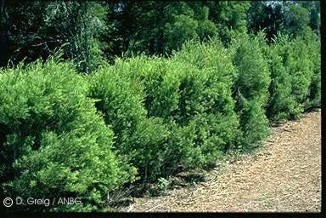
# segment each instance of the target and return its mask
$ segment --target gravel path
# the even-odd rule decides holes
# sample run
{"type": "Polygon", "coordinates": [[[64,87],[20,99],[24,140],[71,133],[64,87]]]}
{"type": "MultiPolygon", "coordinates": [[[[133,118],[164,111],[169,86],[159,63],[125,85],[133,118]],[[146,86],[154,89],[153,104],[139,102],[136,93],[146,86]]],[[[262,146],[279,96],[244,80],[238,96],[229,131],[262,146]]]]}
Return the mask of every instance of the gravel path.
{"type": "Polygon", "coordinates": [[[319,111],[303,115],[299,121],[290,121],[278,127],[272,129],[272,134],[263,146],[253,154],[241,156],[231,163],[228,163],[222,167],[214,169],[207,174],[205,182],[200,183],[192,188],[183,188],[168,191],[168,195],[164,196],[145,198],[137,198],[133,204],[122,210],[134,212],[139,211],[167,211],[226,212],[265,211],[271,212],[275,211],[280,212],[298,212],[302,211],[317,212],[321,211],[321,113],[319,111]]]}

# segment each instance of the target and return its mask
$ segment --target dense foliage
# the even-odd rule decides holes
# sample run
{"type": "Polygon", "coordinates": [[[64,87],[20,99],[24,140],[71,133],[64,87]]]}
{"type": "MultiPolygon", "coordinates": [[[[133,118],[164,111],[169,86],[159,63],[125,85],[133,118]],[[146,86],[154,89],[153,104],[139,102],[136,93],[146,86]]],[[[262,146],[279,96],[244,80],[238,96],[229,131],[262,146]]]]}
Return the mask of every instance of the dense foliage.
{"type": "Polygon", "coordinates": [[[299,1],[230,1],[142,1],[136,2],[128,0],[106,1],[44,1],[36,0],[32,1],[0,0],[0,46],[2,50],[0,54],[0,66],[14,65],[22,61],[28,63],[40,58],[45,59],[54,53],[57,48],[64,47],[64,58],[73,60],[79,71],[84,72],[92,72],[104,61],[113,61],[115,57],[130,56],[134,54],[160,55],[169,56],[173,51],[181,48],[183,43],[189,40],[205,41],[210,38],[218,35],[224,44],[230,43],[233,33],[257,33],[263,30],[269,43],[278,33],[289,34],[291,38],[303,35],[308,27],[319,35],[320,29],[320,1],[303,2],[299,1]]]}
{"type": "Polygon", "coordinates": [[[199,2],[147,1],[135,2],[124,0],[115,2],[49,1],[18,2],[1,0],[0,7],[2,15],[0,23],[4,30],[1,34],[1,53],[0,84],[0,164],[1,196],[14,196],[41,198],[82,197],[82,204],[72,205],[54,205],[50,207],[18,206],[12,210],[99,211],[106,207],[107,194],[132,184],[161,181],[183,169],[198,169],[212,166],[229,151],[244,152],[249,151],[261,144],[268,134],[270,125],[282,120],[299,118],[301,113],[320,106],[321,84],[320,71],[319,4],[284,2],[221,2],[205,1],[199,2]],[[60,60],[54,53],[60,48],[62,52],[60,60]]]}
{"type": "Polygon", "coordinates": [[[102,194],[118,185],[128,177],[121,169],[120,164],[112,150],[113,136],[112,130],[106,126],[101,116],[98,115],[94,106],[94,100],[87,97],[88,85],[83,77],[77,75],[72,65],[68,64],[57,64],[53,61],[49,61],[44,65],[37,63],[24,68],[18,67],[0,75],[0,114],[1,174],[2,192],[7,196],[17,195],[26,198],[31,196],[35,198],[69,196],[83,196],[85,204],[79,206],[84,210],[94,209],[93,206],[103,204],[102,194]]]}
{"type": "Polygon", "coordinates": [[[265,114],[265,108],[269,96],[268,89],[271,80],[267,62],[263,55],[262,48],[265,46],[263,38],[259,35],[255,37],[246,38],[247,36],[240,35],[240,37],[235,37],[230,49],[234,49],[234,55],[233,60],[234,64],[237,68],[237,78],[234,84],[234,97],[236,100],[236,107],[235,109],[239,116],[242,135],[240,144],[241,148],[245,150],[253,146],[267,136],[268,132],[268,120],[265,114]]]}

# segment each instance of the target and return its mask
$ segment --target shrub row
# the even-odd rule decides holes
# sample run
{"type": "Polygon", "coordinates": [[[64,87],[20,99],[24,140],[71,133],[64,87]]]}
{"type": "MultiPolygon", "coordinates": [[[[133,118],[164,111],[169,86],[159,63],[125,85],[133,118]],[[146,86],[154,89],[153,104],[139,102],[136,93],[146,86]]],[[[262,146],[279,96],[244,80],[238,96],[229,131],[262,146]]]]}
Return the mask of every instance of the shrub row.
{"type": "Polygon", "coordinates": [[[230,48],[233,53],[233,62],[237,69],[237,77],[233,87],[234,95],[236,102],[235,110],[239,117],[241,133],[241,137],[239,139],[239,149],[244,150],[250,150],[268,135],[268,120],[265,113],[265,109],[269,96],[268,90],[271,79],[267,61],[263,55],[263,48],[266,46],[263,35],[259,34],[255,37],[243,36],[234,38],[230,48]]]}
{"type": "Polygon", "coordinates": [[[297,38],[291,42],[287,36],[281,36],[276,39],[276,43],[268,47],[266,51],[266,58],[269,62],[269,67],[271,74],[272,81],[269,88],[270,96],[267,109],[266,110],[268,116],[271,121],[278,121],[284,119],[295,119],[299,117],[300,113],[313,108],[320,107],[321,77],[320,66],[321,62],[320,51],[320,42],[314,33],[307,32],[306,36],[302,38],[297,38]]]}
{"type": "Polygon", "coordinates": [[[113,66],[104,65],[93,74],[85,76],[78,75],[70,63],[58,63],[52,59],[44,64],[36,63],[25,67],[21,66],[0,72],[0,101],[1,191],[4,196],[41,197],[83,197],[83,205],[52,207],[51,210],[87,211],[98,210],[104,206],[107,193],[127,183],[138,181],[155,181],[160,177],[165,177],[174,173],[181,165],[184,169],[210,166],[231,149],[250,150],[256,146],[267,136],[269,123],[283,119],[297,118],[301,112],[320,105],[320,45],[314,35],[307,33],[305,37],[291,41],[286,37],[278,37],[273,45],[266,45],[262,35],[254,36],[235,36],[227,49],[218,39],[213,39],[208,43],[187,42],[182,50],[172,55],[169,59],[141,56],[124,60],[118,59],[113,66]]]}
{"type": "MultiPolygon", "coordinates": [[[[122,169],[119,161],[111,148],[113,143],[113,133],[111,129],[106,127],[102,117],[98,115],[94,106],[94,100],[86,97],[88,93],[88,85],[83,77],[75,73],[74,66],[68,64],[56,63],[52,60],[43,65],[38,63],[29,66],[25,69],[19,67],[0,74],[0,119],[1,173],[2,195],[14,198],[19,196],[26,200],[29,197],[38,198],[81,197],[83,204],[69,207],[70,210],[83,210],[88,211],[97,209],[96,207],[104,204],[102,194],[122,184],[129,176],[122,169]]],[[[32,210],[42,210],[48,208],[36,206],[32,210]]],[[[65,210],[65,207],[55,207],[56,210],[65,210]]]]}

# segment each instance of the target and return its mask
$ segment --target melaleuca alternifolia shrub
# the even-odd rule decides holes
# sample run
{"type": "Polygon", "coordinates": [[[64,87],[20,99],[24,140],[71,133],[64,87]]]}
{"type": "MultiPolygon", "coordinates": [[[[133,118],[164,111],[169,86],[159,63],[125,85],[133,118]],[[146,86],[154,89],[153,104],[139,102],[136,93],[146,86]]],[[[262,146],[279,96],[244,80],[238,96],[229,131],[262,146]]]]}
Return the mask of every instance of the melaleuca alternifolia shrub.
{"type": "MultiPolygon", "coordinates": [[[[114,68],[114,73],[129,78],[133,84],[139,84],[139,86],[143,86],[144,94],[143,102],[149,118],[160,118],[169,130],[167,140],[160,144],[161,149],[160,154],[155,160],[157,165],[161,162],[161,172],[166,173],[172,171],[179,163],[189,167],[200,166],[211,163],[233,143],[237,130],[238,121],[236,115],[233,110],[234,104],[231,94],[232,78],[234,71],[232,64],[226,53],[220,44],[220,53],[216,48],[209,45],[213,48],[205,48],[211,52],[205,51],[201,57],[206,59],[205,67],[194,65],[199,63],[199,56],[193,57],[189,60],[177,55],[173,59],[167,60],[156,58],[151,59],[143,57],[130,59],[123,62],[119,60],[114,68]],[[213,54],[217,54],[214,59],[209,59],[213,54]]],[[[193,47],[193,50],[189,55],[197,53],[193,47]]],[[[156,152],[155,145],[152,149],[156,152]]]]}
{"type": "Polygon", "coordinates": [[[296,110],[293,114],[292,118],[297,118],[304,110],[305,103],[308,97],[309,93],[309,89],[311,82],[313,74],[312,65],[311,61],[309,59],[307,52],[307,48],[304,41],[299,38],[297,38],[290,42],[290,46],[288,47],[288,51],[285,58],[285,64],[287,68],[288,72],[291,77],[291,93],[295,100],[297,104],[296,110]]]}
{"type": "Polygon", "coordinates": [[[119,168],[124,165],[116,156],[112,150],[113,136],[112,130],[106,126],[102,118],[98,115],[94,106],[94,100],[87,98],[88,86],[84,78],[76,74],[72,65],[64,63],[57,63],[51,60],[43,65],[39,63],[29,65],[25,70],[19,68],[8,70],[0,74],[0,108],[1,184],[1,192],[6,196],[20,196],[25,199],[29,197],[38,198],[81,197],[82,205],[56,205],[49,207],[36,206],[31,210],[45,210],[50,209],[54,211],[90,211],[99,209],[104,205],[107,193],[128,180],[129,176],[119,168]]]}
{"type": "Polygon", "coordinates": [[[303,40],[305,41],[306,47],[305,51],[312,65],[310,69],[312,72],[312,76],[307,98],[304,104],[305,109],[307,110],[313,108],[320,107],[321,97],[321,45],[317,35],[312,31],[307,30],[305,36],[304,34],[303,40]]]}
{"type": "MultiPolygon", "coordinates": [[[[208,165],[214,163],[219,156],[224,152],[228,150],[230,146],[234,144],[238,129],[238,120],[234,110],[234,101],[232,98],[231,88],[234,81],[235,69],[232,64],[230,56],[219,40],[215,39],[207,44],[199,44],[190,42],[184,46],[182,51],[174,54],[173,60],[175,64],[182,63],[181,74],[181,80],[179,88],[180,97],[178,110],[175,118],[176,122],[180,125],[182,132],[189,131],[188,136],[192,136],[192,141],[191,146],[188,146],[184,162],[190,166],[195,166],[208,165]]],[[[189,137],[186,142],[189,143],[189,137]]]]}
{"type": "Polygon", "coordinates": [[[268,88],[271,80],[267,62],[263,55],[261,47],[262,41],[261,39],[262,35],[258,35],[257,37],[249,37],[249,35],[242,34],[233,40],[230,48],[233,52],[233,62],[237,69],[237,77],[233,88],[234,96],[236,103],[235,109],[239,116],[242,134],[239,139],[239,149],[243,150],[247,150],[252,148],[267,136],[268,132],[268,120],[265,114],[265,108],[269,97],[268,88]]]}
{"type": "Polygon", "coordinates": [[[144,103],[146,108],[148,112],[148,116],[152,116],[159,117],[163,118],[166,122],[172,119],[178,108],[180,79],[179,80],[178,70],[179,66],[171,64],[168,60],[160,59],[154,59],[145,66],[145,69],[142,74],[138,75],[143,77],[142,81],[144,85],[146,94],[144,103]]]}
{"type": "Polygon", "coordinates": [[[159,145],[162,147],[160,158],[154,160],[156,163],[161,163],[160,166],[162,175],[167,175],[173,172],[186,156],[186,153],[191,144],[177,141],[175,141],[176,137],[179,133],[180,128],[176,122],[178,116],[180,93],[180,79],[184,69],[183,64],[179,63],[171,63],[171,61],[158,58],[151,59],[145,64],[142,58],[140,59],[134,59],[130,61],[130,78],[134,78],[134,80],[143,85],[145,94],[144,97],[144,105],[147,111],[147,116],[151,118],[159,119],[163,120],[164,125],[168,128],[168,137],[164,144],[159,145]]]}
{"type": "Polygon", "coordinates": [[[320,53],[318,40],[315,35],[309,35],[309,32],[307,38],[298,38],[291,40],[285,35],[276,37],[275,43],[270,46],[269,53],[266,58],[268,59],[271,73],[272,81],[270,87],[270,97],[267,111],[270,119],[274,121],[282,119],[291,119],[298,118],[301,113],[306,109],[312,108],[318,106],[320,101],[320,53]]]}
{"type": "Polygon", "coordinates": [[[124,70],[129,66],[128,70],[125,71],[129,78],[135,83],[143,85],[144,95],[143,100],[145,108],[147,112],[147,117],[162,120],[164,125],[168,130],[168,135],[165,142],[158,145],[162,148],[160,152],[158,158],[152,159],[160,169],[158,170],[163,176],[174,172],[176,168],[182,161],[185,158],[187,150],[191,145],[187,139],[187,143],[179,138],[175,138],[178,136],[182,137],[179,133],[180,129],[177,123],[178,117],[180,93],[180,80],[183,72],[186,69],[182,63],[172,63],[171,61],[159,58],[154,58],[150,59],[143,57],[130,59],[125,63],[124,70]]]}
{"type": "Polygon", "coordinates": [[[291,118],[291,116],[300,112],[295,108],[298,108],[298,105],[294,98],[292,94],[292,78],[284,62],[282,54],[286,52],[289,47],[289,40],[283,36],[279,36],[274,44],[270,45],[267,51],[266,59],[268,60],[269,65],[269,69],[271,73],[271,78],[272,78],[269,89],[270,95],[267,110],[267,114],[269,118],[272,122],[291,118]]]}
{"type": "MultiPolygon", "coordinates": [[[[109,67],[104,67],[90,77],[91,86],[90,93],[90,97],[96,99],[96,108],[102,113],[106,124],[112,126],[115,135],[114,142],[114,146],[117,151],[130,166],[132,172],[133,166],[137,168],[139,178],[148,180],[158,174],[162,163],[164,148],[163,144],[168,135],[167,129],[162,123],[161,119],[153,117],[147,118],[147,111],[144,106],[143,102],[145,98],[142,84],[128,76],[129,72],[135,72],[136,68],[130,67],[127,62],[118,62],[115,66],[109,67]]],[[[149,64],[149,60],[147,63],[143,63],[143,65],[149,64]]]]}

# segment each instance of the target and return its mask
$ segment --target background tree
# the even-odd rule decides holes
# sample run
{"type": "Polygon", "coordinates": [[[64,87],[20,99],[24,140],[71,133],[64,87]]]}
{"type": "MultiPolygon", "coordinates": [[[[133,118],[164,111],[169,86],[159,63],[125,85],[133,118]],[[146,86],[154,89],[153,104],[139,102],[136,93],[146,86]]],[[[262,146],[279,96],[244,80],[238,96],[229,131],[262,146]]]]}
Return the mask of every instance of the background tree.
{"type": "Polygon", "coordinates": [[[3,66],[7,64],[9,59],[14,65],[21,61],[30,62],[40,58],[45,59],[57,49],[66,44],[64,48],[64,57],[74,59],[78,69],[83,72],[91,72],[99,62],[102,55],[101,49],[106,45],[99,40],[102,32],[107,29],[105,21],[106,15],[106,11],[100,3],[96,2],[82,2],[74,1],[70,2],[62,1],[53,1],[49,2],[39,1],[28,2],[8,1],[2,0],[2,10],[6,16],[3,27],[3,31],[6,35],[8,39],[9,55],[3,62],[3,66]]]}
{"type": "Polygon", "coordinates": [[[260,2],[256,1],[258,2],[252,2],[249,10],[248,11],[248,18],[247,16],[248,23],[248,27],[249,31],[253,33],[257,33],[262,30],[263,30],[266,35],[266,39],[270,42],[271,42],[272,38],[280,31],[283,29],[284,21],[283,9],[283,5],[281,4],[266,4],[266,2],[260,2]]]}
{"type": "Polygon", "coordinates": [[[112,63],[116,57],[137,55],[143,53],[150,55],[161,55],[168,56],[176,50],[180,49],[183,43],[189,40],[204,41],[218,35],[226,46],[236,34],[257,33],[262,30],[266,35],[266,39],[271,43],[274,37],[279,33],[292,35],[292,38],[305,35],[310,28],[319,35],[320,23],[320,2],[278,2],[274,1],[260,2],[198,1],[144,1],[136,2],[128,0],[118,0],[113,2],[87,1],[42,1],[24,2],[1,0],[0,8],[1,12],[1,47],[0,66],[6,66],[9,62],[15,65],[21,61],[28,63],[39,58],[45,59],[59,48],[63,48],[65,59],[73,59],[80,72],[91,72],[104,61],[112,63]]]}
{"type": "Polygon", "coordinates": [[[112,9],[115,16],[110,16],[117,19],[113,21],[118,23],[119,28],[118,32],[121,37],[119,41],[122,45],[119,46],[123,52],[127,52],[127,54],[138,54],[140,53],[162,55],[170,54],[172,50],[176,50],[180,48],[182,44],[187,40],[196,39],[203,39],[216,34],[216,28],[214,24],[208,20],[208,8],[199,2],[185,2],[179,1],[175,2],[157,1],[132,2],[128,1],[122,1],[117,4],[117,7],[121,10],[112,9]]]}
{"type": "Polygon", "coordinates": [[[92,72],[100,62],[103,56],[103,49],[105,48],[105,44],[100,39],[101,36],[107,28],[105,20],[107,15],[105,8],[100,4],[96,2],[69,2],[61,1],[59,2],[50,2],[45,9],[46,10],[45,17],[45,28],[47,28],[47,32],[56,32],[58,36],[64,36],[68,45],[65,49],[65,53],[67,57],[74,59],[78,69],[83,72],[92,72]]]}
{"type": "Polygon", "coordinates": [[[294,38],[294,37],[298,36],[303,35],[305,30],[309,27],[309,11],[305,8],[298,4],[288,3],[287,7],[284,8],[284,18],[285,16],[284,23],[284,32],[288,34],[294,38]]]}
{"type": "Polygon", "coordinates": [[[247,15],[247,11],[250,6],[250,2],[235,2],[221,1],[217,2],[213,1],[207,1],[206,5],[207,4],[209,8],[209,19],[215,24],[218,29],[218,33],[222,41],[226,43],[230,42],[231,36],[232,31],[243,33],[247,32],[247,23],[246,19],[247,15]]]}
{"type": "Polygon", "coordinates": [[[292,1],[278,2],[269,1],[265,2],[252,2],[248,11],[247,17],[248,23],[248,28],[249,32],[256,33],[262,30],[266,33],[266,38],[270,43],[272,40],[278,33],[287,34],[291,35],[291,38],[294,38],[298,36],[303,36],[308,28],[310,28],[319,34],[320,24],[320,6],[319,2],[314,1],[310,2],[300,2],[292,1]]]}

